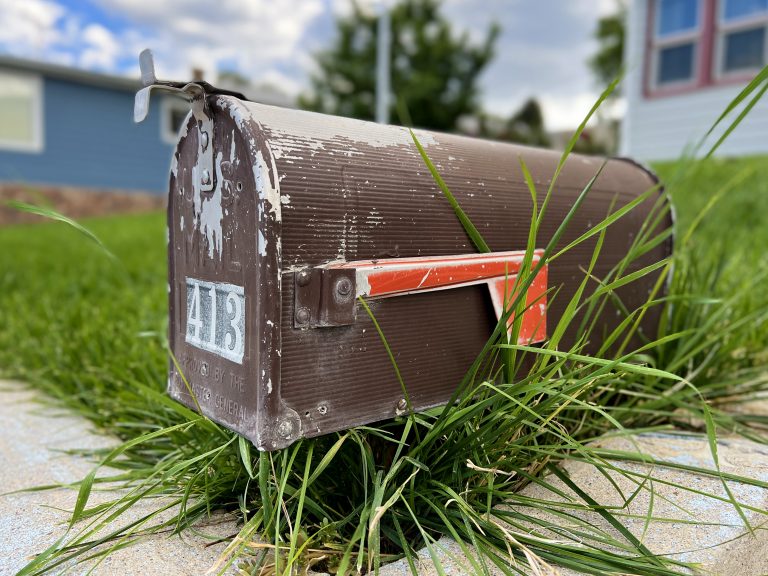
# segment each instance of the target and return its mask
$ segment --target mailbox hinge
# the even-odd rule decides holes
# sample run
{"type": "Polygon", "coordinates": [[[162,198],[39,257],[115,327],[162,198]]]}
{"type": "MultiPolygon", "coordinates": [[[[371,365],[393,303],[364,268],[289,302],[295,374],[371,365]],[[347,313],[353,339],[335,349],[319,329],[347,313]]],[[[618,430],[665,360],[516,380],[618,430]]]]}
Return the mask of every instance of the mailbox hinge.
{"type": "Polygon", "coordinates": [[[294,328],[310,328],[344,326],[353,324],[355,320],[355,300],[356,290],[355,271],[324,268],[307,268],[294,273],[294,328]]]}

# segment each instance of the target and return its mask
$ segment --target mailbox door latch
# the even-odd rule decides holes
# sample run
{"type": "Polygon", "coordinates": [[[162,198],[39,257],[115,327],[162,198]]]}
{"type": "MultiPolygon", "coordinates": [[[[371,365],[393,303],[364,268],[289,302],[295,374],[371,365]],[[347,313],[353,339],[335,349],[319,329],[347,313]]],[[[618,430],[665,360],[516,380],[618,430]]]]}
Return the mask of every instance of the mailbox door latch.
{"type": "Polygon", "coordinates": [[[294,328],[310,328],[344,326],[353,324],[355,319],[355,302],[356,290],[355,271],[325,268],[307,268],[294,273],[294,292],[295,296],[294,319],[294,328]]]}

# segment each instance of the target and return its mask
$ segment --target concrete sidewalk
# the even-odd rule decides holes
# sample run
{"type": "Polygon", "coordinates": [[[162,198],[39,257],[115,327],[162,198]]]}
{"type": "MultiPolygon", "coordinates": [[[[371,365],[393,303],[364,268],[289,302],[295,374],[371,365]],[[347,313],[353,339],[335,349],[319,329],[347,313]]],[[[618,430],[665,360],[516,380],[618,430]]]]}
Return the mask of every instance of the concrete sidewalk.
{"type": "MultiPolygon", "coordinates": [[[[70,510],[74,507],[78,490],[62,488],[47,491],[7,494],[13,491],[48,484],[66,484],[82,480],[94,466],[90,461],[60,452],[69,449],[94,449],[111,446],[114,440],[93,433],[85,420],[44,406],[33,400],[34,395],[19,384],[4,382],[0,385],[0,484],[5,495],[0,496],[0,576],[15,574],[39,553],[47,548],[65,533],[70,510]]],[[[187,532],[182,536],[155,535],[115,552],[90,573],[95,575],[194,576],[203,574],[215,563],[226,544],[209,545],[213,540],[236,534],[239,529],[233,517],[219,516],[199,526],[200,533],[187,532]]],[[[124,515],[119,523],[124,524],[157,508],[160,502],[156,499],[148,504],[139,504],[124,515]]],[[[96,564],[74,565],[65,566],[53,573],[84,574],[96,564]]],[[[114,497],[114,493],[94,491],[88,504],[100,503],[114,497]]]]}
{"type": "MultiPolygon", "coordinates": [[[[592,465],[570,461],[565,467],[572,481],[602,505],[611,506],[615,517],[654,554],[699,565],[701,574],[724,576],[761,576],[768,573],[768,489],[728,481],[733,497],[744,507],[745,514],[755,533],[750,535],[732,504],[719,478],[656,466],[615,461],[618,470],[638,473],[640,480],[634,482],[619,472],[610,473],[613,484],[592,465]],[[624,500],[635,492],[642,477],[652,474],[654,497],[651,501],[649,490],[641,490],[625,509],[624,500]],[[676,485],[689,486],[700,493],[678,489],[676,485]],[[646,530],[645,523],[650,508],[653,518],[646,530]],[[620,488],[624,496],[617,492],[615,485],[620,488]],[[715,498],[702,495],[711,493],[715,498]]],[[[715,469],[706,438],[665,433],[637,435],[629,439],[611,439],[600,441],[601,447],[611,450],[640,451],[657,459],[679,464],[715,469]]],[[[741,439],[730,438],[720,440],[718,448],[721,471],[768,482],[768,447],[741,439]]],[[[527,511],[535,517],[551,521],[559,527],[543,536],[565,542],[563,535],[602,531],[624,540],[597,512],[571,511],[575,518],[569,523],[560,517],[531,509],[527,511]]],[[[450,539],[441,538],[438,550],[446,575],[453,576],[471,574],[470,565],[460,547],[450,539]]],[[[536,485],[530,485],[522,491],[523,496],[554,502],[566,500],[536,485]]],[[[382,568],[381,576],[405,576],[410,573],[407,563],[402,560],[382,568]]],[[[438,575],[426,549],[420,553],[420,576],[438,575]]],[[[579,497],[558,479],[549,477],[548,482],[572,498],[571,502],[582,503],[579,497]]],[[[544,575],[577,576],[575,571],[552,567],[555,571],[541,570],[544,575]]]]}
{"type": "MultiPolygon", "coordinates": [[[[654,498],[646,491],[640,491],[618,518],[654,553],[701,565],[702,574],[752,576],[768,574],[768,516],[760,512],[768,509],[768,489],[729,482],[732,493],[746,508],[745,513],[756,534],[749,535],[718,478],[638,463],[615,463],[621,471],[653,475],[654,498]],[[700,494],[675,488],[675,483],[694,487],[700,494]],[[654,518],[646,528],[645,519],[650,508],[654,518]],[[700,493],[715,494],[715,500],[700,493]]],[[[0,463],[0,482],[6,492],[45,484],[70,483],[82,479],[93,467],[91,462],[59,452],[68,449],[93,449],[109,446],[113,440],[93,433],[84,419],[61,413],[33,401],[33,394],[17,384],[0,384],[0,463]]],[[[200,532],[187,531],[183,536],[153,535],[114,553],[99,565],[65,565],[54,573],[85,574],[92,567],[95,575],[203,575],[215,563],[226,544],[210,542],[236,534],[239,526],[232,516],[220,515],[199,526],[200,532]]],[[[64,488],[47,491],[9,494],[0,497],[0,575],[14,574],[66,532],[67,511],[73,508],[77,490],[64,488]]],[[[670,433],[636,435],[631,440],[615,438],[599,441],[605,449],[639,450],[664,461],[714,468],[706,438],[670,433]]],[[[718,450],[722,471],[768,481],[768,447],[737,438],[722,438],[718,450]]],[[[570,463],[566,466],[572,480],[601,504],[621,507],[624,501],[613,485],[619,486],[625,495],[633,493],[638,485],[619,472],[611,473],[611,481],[588,464],[570,463]]],[[[458,544],[443,537],[436,547],[447,576],[473,574],[470,565],[458,544]]],[[[577,518],[598,530],[615,531],[595,512],[576,512],[577,518]]],[[[120,521],[121,525],[158,507],[158,500],[136,505],[120,521]]],[[[404,560],[382,567],[381,576],[404,576],[411,573],[404,560]]],[[[424,576],[438,574],[426,549],[419,552],[419,573],[424,576]]],[[[532,484],[522,492],[532,498],[555,500],[559,497],[532,484]]],[[[575,519],[571,526],[559,519],[558,532],[549,536],[562,540],[563,533],[585,529],[575,519]]],[[[102,502],[111,497],[109,492],[94,492],[91,503],[102,502]]],[[[548,480],[567,494],[573,494],[560,480],[548,480]]],[[[750,410],[768,414],[765,403],[752,405],[750,410]]],[[[572,575],[569,570],[542,573],[572,575]]]]}

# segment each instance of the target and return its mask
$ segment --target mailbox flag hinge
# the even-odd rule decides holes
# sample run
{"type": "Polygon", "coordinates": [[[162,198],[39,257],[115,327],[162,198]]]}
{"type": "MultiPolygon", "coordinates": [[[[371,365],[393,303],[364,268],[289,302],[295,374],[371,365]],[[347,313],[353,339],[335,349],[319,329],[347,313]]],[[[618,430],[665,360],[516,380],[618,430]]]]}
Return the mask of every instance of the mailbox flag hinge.
{"type": "Polygon", "coordinates": [[[242,94],[216,88],[206,82],[198,81],[189,83],[157,80],[155,73],[153,55],[147,48],[140,53],[140,64],[142,87],[136,94],[134,104],[134,121],[139,124],[148,116],[150,95],[153,90],[159,90],[172,93],[185,99],[190,103],[192,112],[198,128],[198,161],[196,165],[196,173],[192,176],[202,192],[212,192],[215,188],[215,176],[213,150],[213,122],[208,107],[206,97],[210,94],[222,94],[231,95],[245,100],[242,94]]]}
{"type": "MultiPolygon", "coordinates": [[[[355,297],[375,299],[483,284],[488,286],[496,317],[500,320],[508,306],[516,301],[516,282],[525,257],[525,251],[502,252],[438,257],[418,257],[331,263],[320,267],[302,270],[295,274],[295,296],[294,327],[302,328],[351,325],[355,318],[355,297]]],[[[525,304],[517,340],[521,344],[537,343],[546,340],[547,280],[547,265],[543,264],[537,271],[525,294],[525,304]]],[[[535,250],[531,263],[531,271],[539,265],[543,251],[535,250]]],[[[514,327],[514,312],[509,319],[509,328],[514,327]]]]}
{"type": "Polygon", "coordinates": [[[309,328],[351,325],[355,319],[355,310],[354,303],[356,294],[355,277],[355,270],[342,270],[318,267],[301,270],[294,275],[295,292],[294,323],[295,328],[309,328]]]}

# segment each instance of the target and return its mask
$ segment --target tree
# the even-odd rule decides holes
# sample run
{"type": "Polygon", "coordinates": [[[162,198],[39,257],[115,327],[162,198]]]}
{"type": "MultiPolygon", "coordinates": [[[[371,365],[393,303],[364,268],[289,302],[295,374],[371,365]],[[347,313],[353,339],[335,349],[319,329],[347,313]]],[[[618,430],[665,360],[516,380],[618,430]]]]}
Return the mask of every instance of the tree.
{"type": "MultiPolygon", "coordinates": [[[[391,8],[392,43],[390,57],[392,95],[389,115],[395,122],[405,110],[414,126],[447,131],[454,130],[459,116],[478,112],[477,78],[493,57],[494,44],[499,32],[497,24],[491,26],[483,42],[478,45],[472,43],[467,34],[455,35],[450,24],[440,12],[439,0],[401,0],[391,8]]],[[[300,99],[300,106],[312,110],[364,119],[373,119],[375,103],[376,15],[364,12],[354,1],[351,15],[337,20],[338,32],[333,46],[315,56],[319,71],[311,77],[312,93],[300,99]]]]}
{"type": "Polygon", "coordinates": [[[485,138],[507,141],[545,147],[550,145],[550,140],[545,128],[542,110],[537,100],[532,97],[526,100],[519,109],[506,120],[500,117],[485,113],[478,114],[477,125],[473,127],[467,132],[485,138]]]}
{"type": "Polygon", "coordinates": [[[507,138],[512,141],[517,142],[540,146],[548,146],[550,142],[544,126],[543,115],[538,101],[534,98],[529,98],[515,114],[508,120],[506,128],[507,138]]]}
{"type": "Polygon", "coordinates": [[[594,36],[600,46],[589,62],[590,66],[595,74],[602,88],[607,86],[618,76],[622,68],[625,37],[625,23],[627,12],[626,0],[617,0],[617,9],[616,13],[604,17],[599,20],[594,36]]]}

